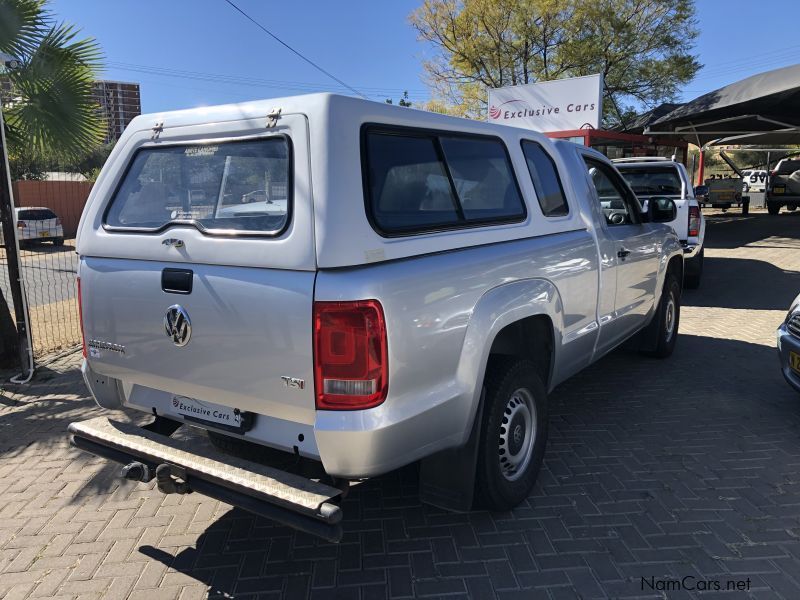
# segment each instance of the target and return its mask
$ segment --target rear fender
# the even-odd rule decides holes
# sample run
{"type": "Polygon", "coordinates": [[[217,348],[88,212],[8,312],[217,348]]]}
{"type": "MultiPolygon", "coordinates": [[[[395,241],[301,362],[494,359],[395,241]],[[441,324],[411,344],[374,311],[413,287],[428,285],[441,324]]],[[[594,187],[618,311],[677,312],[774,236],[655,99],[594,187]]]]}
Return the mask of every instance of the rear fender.
{"type": "Polygon", "coordinates": [[[489,290],[479,300],[474,309],[467,328],[456,377],[459,387],[469,391],[464,395],[465,405],[459,416],[463,420],[461,445],[466,443],[479,405],[488,358],[496,336],[503,328],[515,322],[532,316],[547,315],[553,324],[553,354],[552,365],[557,365],[562,342],[563,320],[563,306],[558,290],[549,280],[537,278],[512,282],[489,290]]]}

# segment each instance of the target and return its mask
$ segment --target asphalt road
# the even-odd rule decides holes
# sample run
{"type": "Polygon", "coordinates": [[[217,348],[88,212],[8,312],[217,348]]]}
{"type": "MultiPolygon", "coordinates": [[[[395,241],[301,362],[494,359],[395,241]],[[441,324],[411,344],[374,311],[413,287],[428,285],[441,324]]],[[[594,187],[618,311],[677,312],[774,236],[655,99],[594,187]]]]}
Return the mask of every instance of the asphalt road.
{"type": "MultiPolygon", "coordinates": [[[[64,246],[56,247],[46,243],[22,251],[22,274],[27,292],[29,306],[33,307],[57,302],[75,297],[77,293],[76,278],[78,259],[74,246],[74,240],[66,240],[64,246]]],[[[0,250],[0,290],[10,304],[11,295],[5,250],[0,250]]]]}

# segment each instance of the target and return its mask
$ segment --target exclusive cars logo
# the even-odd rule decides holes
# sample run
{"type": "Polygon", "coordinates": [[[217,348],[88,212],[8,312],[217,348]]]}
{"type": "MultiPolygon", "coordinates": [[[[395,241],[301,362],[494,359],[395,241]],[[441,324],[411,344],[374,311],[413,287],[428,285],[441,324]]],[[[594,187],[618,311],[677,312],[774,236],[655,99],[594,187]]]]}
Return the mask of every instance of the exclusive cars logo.
{"type": "MultiPolygon", "coordinates": [[[[524,100],[520,99],[511,99],[497,106],[492,104],[489,108],[488,113],[492,120],[508,120],[520,118],[543,117],[551,115],[560,115],[562,111],[562,106],[542,105],[538,107],[534,107],[524,100]],[[504,109],[505,105],[511,105],[504,109]]],[[[569,113],[574,113],[594,111],[597,103],[591,102],[582,103],[568,102],[564,110],[569,113]]]]}

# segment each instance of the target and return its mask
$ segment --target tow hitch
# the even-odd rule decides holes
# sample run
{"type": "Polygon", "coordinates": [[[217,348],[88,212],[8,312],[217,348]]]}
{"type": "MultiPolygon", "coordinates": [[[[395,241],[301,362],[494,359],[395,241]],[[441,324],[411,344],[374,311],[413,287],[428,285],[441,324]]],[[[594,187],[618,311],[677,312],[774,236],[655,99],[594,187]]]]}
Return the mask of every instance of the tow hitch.
{"type": "Polygon", "coordinates": [[[189,486],[186,479],[186,471],[181,467],[165,463],[159,464],[156,468],[154,473],[148,465],[135,461],[122,467],[121,472],[121,477],[127,480],[145,483],[151,482],[154,477],[156,479],[158,490],[165,494],[187,494],[193,491],[189,486]]]}

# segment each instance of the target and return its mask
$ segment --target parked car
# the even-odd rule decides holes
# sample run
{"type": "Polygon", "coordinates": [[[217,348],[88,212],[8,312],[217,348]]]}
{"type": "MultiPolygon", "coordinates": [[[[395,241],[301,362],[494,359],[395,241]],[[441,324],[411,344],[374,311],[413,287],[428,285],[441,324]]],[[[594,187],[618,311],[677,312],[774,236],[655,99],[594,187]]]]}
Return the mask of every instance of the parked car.
{"type": "Polygon", "coordinates": [[[777,346],[783,375],[787,382],[796,390],[800,391],[800,293],[794,300],[784,321],[777,331],[777,346]]]}
{"type": "Polygon", "coordinates": [[[778,162],[775,169],[771,172],[769,180],[769,188],[766,194],[766,204],[770,215],[777,215],[782,207],[786,207],[789,211],[794,211],[800,204],[800,158],[785,158],[778,162]]]}
{"type": "Polygon", "coordinates": [[[528,497],[541,465],[547,437],[548,391],[622,343],[661,359],[673,353],[678,333],[684,250],[670,225],[678,211],[672,198],[652,196],[646,212],[610,160],[590,149],[525,130],[327,94],[313,95],[160,114],[132,120],[92,190],[81,220],[77,241],[85,381],[101,408],[141,410],[154,418],[145,428],[100,417],[69,425],[73,445],[123,464],[126,479],[156,482],[167,493],[195,490],[332,540],[339,539],[340,501],[349,484],[420,460],[421,496],[425,502],[452,509],[469,510],[475,492],[485,508],[506,510],[528,497]],[[286,193],[282,212],[238,202],[244,194],[266,188],[267,178],[286,193]],[[266,448],[317,473],[313,478],[256,462],[266,448]],[[219,206],[194,210],[185,191],[192,173],[203,173],[190,185],[202,185],[219,206]],[[169,438],[182,424],[205,430],[216,448],[169,438]]]}
{"type": "Polygon", "coordinates": [[[677,208],[677,218],[670,223],[678,236],[684,249],[685,265],[684,286],[693,289],[699,287],[703,273],[705,221],[700,206],[700,201],[694,194],[690,179],[683,164],[667,158],[657,157],[639,157],[635,158],[616,159],[612,161],[625,178],[641,202],[645,202],[654,197],[668,197],[674,200],[677,208]]]}
{"type": "MultiPolygon", "coordinates": [[[[56,246],[62,246],[64,242],[64,235],[61,221],[51,209],[44,207],[15,207],[18,236],[20,247],[24,247],[41,242],[49,242],[56,246]]],[[[0,227],[0,244],[5,245],[2,229],[0,227]]]]}
{"type": "Polygon", "coordinates": [[[767,178],[767,170],[749,169],[742,171],[742,179],[744,183],[744,192],[764,192],[767,178]]]}

